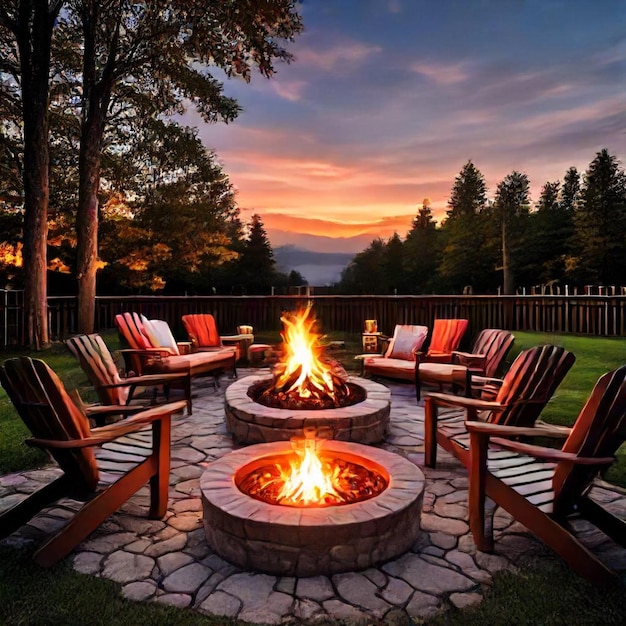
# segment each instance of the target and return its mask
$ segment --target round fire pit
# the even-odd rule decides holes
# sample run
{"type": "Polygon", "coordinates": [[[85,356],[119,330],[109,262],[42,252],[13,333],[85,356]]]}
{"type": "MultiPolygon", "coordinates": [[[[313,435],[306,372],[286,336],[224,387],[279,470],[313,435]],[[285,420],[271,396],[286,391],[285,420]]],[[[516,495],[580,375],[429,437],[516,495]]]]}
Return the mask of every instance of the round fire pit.
{"type": "Polygon", "coordinates": [[[352,405],[339,408],[313,410],[307,409],[283,409],[266,406],[255,401],[249,394],[249,390],[272,378],[271,374],[247,376],[236,381],[229,386],[225,393],[225,411],[227,428],[237,443],[261,443],[277,441],[287,441],[294,437],[303,436],[305,429],[313,428],[322,436],[337,440],[358,442],[367,444],[381,441],[388,427],[390,411],[391,395],[389,389],[383,385],[370,380],[358,377],[350,377],[348,382],[363,389],[365,393],[365,399],[352,405]]]}
{"type": "Polygon", "coordinates": [[[230,453],[210,464],[200,480],[205,532],[209,544],[220,556],[240,567],[278,575],[293,576],[331,575],[336,573],[366,569],[401,555],[413,545],[418,536],[424,484],[423,474],[416,465],[396,454],[363,445],[333,440],[321,440],[319,445],[322,452],[370,468],[383,475],[388,484],[385,490],[372,498],[339,506],[309,507],[282,506],[257,500],[242,492],[238,486],[252,468],[275,462],[292,453],[290,442],[276,442],[251,446],[230,453]]]}

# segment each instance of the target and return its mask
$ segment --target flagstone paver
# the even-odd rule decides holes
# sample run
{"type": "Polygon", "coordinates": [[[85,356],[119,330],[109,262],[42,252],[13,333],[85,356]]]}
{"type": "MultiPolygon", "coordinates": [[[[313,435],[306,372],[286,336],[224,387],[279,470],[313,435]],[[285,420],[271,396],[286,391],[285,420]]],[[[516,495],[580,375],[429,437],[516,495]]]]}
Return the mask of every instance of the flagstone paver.
{"type": "MultiPolygon", "coordinates": [[[[143,487],[70,556],[77,572],[118,581],[126,598],[138,601],[156,601],[213,615],[237,618],[254,624],[321,623],[329,619],[370,623],[404,623],[407,619],[424,620],[449,607],[461,608],[479,603],[495,572],[505,569],[515,569],[520,559],[541,558],[552,554],[506,513],[498,509],[494,519],[497,555],[476,552],[467,523],[467,477],[465,469],[450,455],[440,450],[437,470],[425,469],[426,482],[421,523],[423,532],[410,550],[395,560],[361,572],[303,578],[273,576],[240,570],[214,553],[205,541],[198,480],[209,463],[235,448],[224,423],[223,392],[229,381],[225,378],[218,393],[205,380],[194,384],[194,414],[173,419],[170,501],[165,519],[156,521],[145,519],[149,501],[148,489],[143,487]]],[[[388,382],[392,395],[390,427],[382,448],[402,455],[418,465],[423,466],[423,408],[416,405],[412,385],[388,382]]],[[[81,504],[67,499],[40,513],[27,525],[3,541],[12,545],[36,541],[65,522],[81,504]]],[[[0,510],[8,507],[60,473],[55,467],[0,476],[0,510]]],[[[626,554],[592,528],[582,528],[585,540],[607,562],[620,569],[626,568],[626,554]]],[[[597,490],[598,498],[617,511],[626,512],[626,493],[603,484],[597,490]]]]}

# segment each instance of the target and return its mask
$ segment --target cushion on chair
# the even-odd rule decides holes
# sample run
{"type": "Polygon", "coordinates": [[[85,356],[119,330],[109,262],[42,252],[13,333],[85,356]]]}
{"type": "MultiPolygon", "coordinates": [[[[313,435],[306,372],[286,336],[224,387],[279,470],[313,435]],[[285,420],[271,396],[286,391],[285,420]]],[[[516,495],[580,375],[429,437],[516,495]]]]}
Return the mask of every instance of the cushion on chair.
{"type": "Polygon", "coordinates": [[[172,354],[176,355],[180,354],[178,346],[176,341],[172,334],[168,323],[162,320],[149,320],[142,315],[142,322],[144,327],[144,331],[151,343],[153,347],[164,347],[171,351],[172,354]]]}
{"type": "Polygon", "coordinates": [[[415,377],[415,362],[404,359],[395,359],[387,357],[368,357],[364,358],[364,370],[371,375],[385,376],[409,381],[413,381],[415,377]]]}
{"type": "Polygon", "coordinates": [[[428,331],[427,327],[423,326],[407,325],[396,325],[392,339],[389,348],[385,354],[385,358],[415,361],[415,352],[419,350],[427,337],[428,331]]]}

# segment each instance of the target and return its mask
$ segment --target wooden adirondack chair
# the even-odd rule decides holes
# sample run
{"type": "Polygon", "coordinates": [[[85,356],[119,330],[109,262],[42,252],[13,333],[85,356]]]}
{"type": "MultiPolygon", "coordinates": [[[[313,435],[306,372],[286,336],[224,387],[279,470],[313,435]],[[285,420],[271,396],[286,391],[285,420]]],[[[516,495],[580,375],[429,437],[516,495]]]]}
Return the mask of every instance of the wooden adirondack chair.
{"type": "Polygon", "coordinates": [[[236,378],[236,349],[231,346],[225,346],[215,351],[209,352],[200,352],[180,355],[175,345],[161,346],[154,344],[145,329],[141,317],[135,312],[126,312],[115,316],[115,322],[122,339],[129,345],[130,349],[121,351],[127,360],[127,371],[131,370],[138,374],[187,373],[192,377],[207,375],[212,375],[217,389],[219,373],[224,370],[231,370],[236,378]]]}
{"type": "Polygon", "coordinates": [[[466,420],[530,427],[534,425],[541,412],[575,361],[575,355],[559,346],[545,345],[531,348],[520,353],[504,376],[494,401],[442,393],[425,393],[425,422],[424,426],[425,464],[430,467],[436,467],[437,443],[453,454],[467,467],[469,463],[469,436],[465,426],[466,420]],[[439,408],[449,409],[440,415],[439,408]]]}
{"type": "MultiPolygon", "coordinates": [[[[130,406],[137,388],[163,387],[166,400],[168,399],[170,386],[180,387],[184,390],[189,415],[192,411],[190,377],[188,373],[157,374],[138,376],[122,377],[105,342],[100,335],[96,334],[74,336],[65,342],[69,350],[79,362],[95,390],[102,405],[128,406],[131,411],[138,412],[142,406],[130,406]]],[[[96,421],[99,426],[104,424],[96,421]]],[[[149,403],[143,402],[144,407],[149,403]]]]}
{"type": "Polygon", "coordinates": [[[409,325],[396,325],[391,339],[384,355],[363,356],[363,373],[372,376],[381,376],[411,381],[415,378],[415,355],[422,346],[428,334],[427,326],[409,325]]]}
{"type": "Polygon", "coordinates": [[[460,343],[468,327],[468,319],[435,319],[430,342],[426,352],[418,352],[416,356],[416,362],[430,362],[451,363],[453,352],[458,349],[460,343]]]}
{"type": "Polygon", "coordinates": [[[479,334],[470,352],[453,351],[451,363],[429,362],[423,362],[417,361],[415,374],[416,396],[419,402],[421,395],[421,386],[425,383],[438,384],[441,390],[443,385],[460,386],[469,394],[471,381],[471,376],[476,374],[489,377],[495,377],[503,361],[513,344],[514,336],[510,331],[498,329],[484,329],[479,334]]]}
{"type": "MultiPolygon", "coordinates": [[[[622,546],[626,548],[626,522],[612,514],[591,498],[590,491],[594,478],[614,462],[614,454],[626,438],[626,365],[601,377],[569,433],[561,450],[503,439],[537,435],[537,430],[469,421],[467,425],[470,435],[471,464],[469,488],[469,509],[470,527],[478,550],[493,550],[493,525],[491,516],[486,521],[485,496],[505,509],[554,550],[578,573],[595,582],[610,582],[616,579],[616,575],[577,539],[568,519],[574,515],[585,518],[622,546]]],[[[563,429],[554,429],[546,425],[540,428],[541,436],[563,436],[563,429]]]]}
{"type": "Polygon", "coordinates": [[[35,561],[49,567],[64,557],[148,481],[150,486],[150,518],[161,518],[166,512],[169,482],[171,416],[185,408],[185,401],[180,401],[151,408],[112,425],[91,429],[86,415],[71,399],[59,378],[43,361],[22,357],[6,361],[0,368],[0,381],[19,414],[33,435],[26,443],[47,450],[64,472],[60,477],[22,501],[0,514],[0,537],[7,536],[26,523],[43,508],[64,497],[87,501],[60,531],[42,545],[35,553],[35,561]],[[106,472],[100,473],[99,464],[106,463],[106,472]],[[124,441],[119,445],[114,442],[124,435],[124,441]],[[108,445],[95,452],[94,447],[108,445]]]}

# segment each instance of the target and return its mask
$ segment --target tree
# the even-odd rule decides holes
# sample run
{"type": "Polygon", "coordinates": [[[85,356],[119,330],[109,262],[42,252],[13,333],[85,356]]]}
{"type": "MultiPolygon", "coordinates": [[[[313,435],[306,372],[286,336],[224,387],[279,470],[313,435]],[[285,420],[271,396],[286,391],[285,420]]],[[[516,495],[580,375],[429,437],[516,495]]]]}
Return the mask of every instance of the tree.
{"type": "Polygon", "coordinates": [[[48,126],[49,80],[52,38],[55,22],[63,5],[63,0],[4,0],[0,8],[0,81],[4,87],[3,96],[13,108],[20,107],[23,126],[24,150],[23,160],[24,226],[23,256],[24,260],[24,302],[26,322],[26,336],[28,344],[37,349],[45,348],[49,343],[47,310],[46,263],[47,218],[49,195],[49,150],[48,126]]]}
{"type": "Polygon", "coordinates": [[[76,272],[78,283],[78,324],[80,332],[89,332],[93,327],[97,249],[98,199],[102,151],[106,140],[106,126],[115,119],[140,124],[143,119],[182,112],[186,103],[196,108],[205,121],[232,121],[238,113],[236,102],[222,95],[223,87],[208,71],[210,64],[219,67],[229,76],[237,76],[249,80],[253,67],[268,78],[274,74],[274,60],[290,60],[291,56],[280,43],[300,32],[302,25],[293,0],[218,2],[209,3],[186,0],[161,0],[145,3],[128,0],[70,0],[72,14],[67,23],[66,42],[80,37],[84,45],[80,73],[80,102],[81,132],[79,166],[79,194],[76,225],[78,237],[76,272]]]}
{"type": "Polygon", "coordinates": [[[387,293],[385,286],[385,277],[382,268],[385,251],[385,243],[382,239],[378,238],[373,240],[365,250],[357,254],[341,273],[341,279],[337,287],[339,293],[366,294],[374,294],[387,293]]]}
{"type": "Polygon", "coordinates": [[[565,175],[559,198],[560,205],[563,211],[573,215],[577,208],[580,195],[580,175],[575,167],[570,167],[565,175]]]}
{"type": "Polygon", "coordinates": [[[443,252],[438,274],[449,291],[462,291],[467,285],[474,289],[483,289],[486,285],[486,277],[489,273],[490,259],[484,254],[485,234],[483,215],[487,203],[486,188],[483,175],[470,160],[463,167],[453,186],[448,204],[447,218],[442,226],[443,252]]]}
{"type": "Polygon", "coordinates": [[[578,207],[574,214],[575,228],[574,242],[576,258],[574,275],[585,282],[609,285],[623,284],[626,273],[626,190],[626,175],[616,159],[605,148],[597,154],[585,174],[583,187],[578,207]]]}
{"type": "Polygon", "coordinates": [[[530,200],[529,189],[530,185],[527,175],[514,170],[500,182],[497,188],[494,206],[494,212],[501,231],[501,247],[503,279],[503,294],[512,294],[514,290],[514,275],[513,271],[516,263],[521,264],[523,252],[522,239],[529,212],[529,204],[530,200]]]}
{"type": "Polygon", "coordinates": [[[402,294],[407,292],[406,276],[404,270],[405,265],[404,250],[404,245],[397,232],[395,232],[386,243],[381,260],[381,266],[383,277],[383,282],[380,289],[385,293],[395,295],[399,293],[402,294]]]}
{"type": "Polygon", "coordinates": [[[426,198],[413,221],[411,229],[408,233],[404,245],[404,252],[406,280],[409,286],[409,293],[425,294],[435,292],[438,287],[438,267],[441,261],[440,231],[436,227],[430,207],[430,200],[426,198]]]}
{"type": "Polygon", "coordinates": [[[571,212],[568,207],[568,203],[563,201],[563,192],[559,181],[545,183],[542,189],[540,197],[536,204],[536,212],[531,215],[531,227],[529,232],[532,236],[532,242],[527,239],[526,254],[526,266],[527,276],[532,277],[542,283],[550,283],[563,280],[565,275],[565,265],[568,254],[573,225],[571,212]]]}
{"type": "Polygon", "coordinates": [[[267,294],[272,286],[275,272],[275,261],[272,248],[261,218],[258,214],[254,214],[249,225],[249,235],[239,259],[237,266],[239,280],[246,293],[257,295],[267,294]]]}

